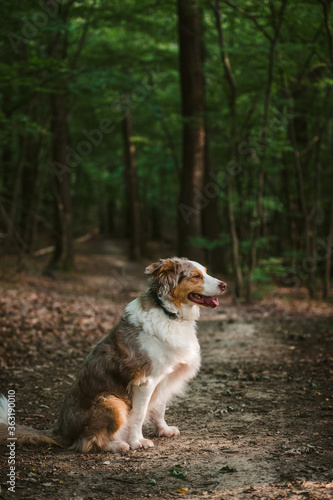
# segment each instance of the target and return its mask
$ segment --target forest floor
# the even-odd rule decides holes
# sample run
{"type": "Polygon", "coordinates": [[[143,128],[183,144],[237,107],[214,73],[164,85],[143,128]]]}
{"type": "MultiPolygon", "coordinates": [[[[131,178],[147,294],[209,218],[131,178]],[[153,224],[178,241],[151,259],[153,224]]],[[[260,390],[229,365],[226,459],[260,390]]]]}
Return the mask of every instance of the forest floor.
{"type": "MultiPolygon", "coordinates": [[[[167,422],[180,427],[181,435],[175,438],[154,438],[155,448],[124,453],[79,454],[54,447],[16,447],[16,494],[8,492],[7,477],[9,467],[3,449],[1,459],[0,496],[4,498],[47,499],[169,499],[173,498],[204,499],[333,499],[333,304],[302,298],[300,291],[277,289],[264,299],[252,305],[234,305],[230,294],[226,294],[219,308],[213,311],[203,310],[198,334],[202,350],[202,366],[198,375],[189,385],[186,395],[172,403],[167,412],[167,422]],[[184,477],[173,475],[177,464],[184,477]]],[[[16,393],[16,421],[44,430],[53,424],[65,394],[90,347],[118,321],[126,304],[146,288],[143,264],[128,263],[121,245],[97,239],[80,246],[76,273],[70,276],[43,277],[36,267],[18,274],[9,268],[3,269],[0,290],[0,388],[6,395],[11,388],[16,393]]],[[[147,427],[146,436],[153,437],[152,429],[147,427]]]]}

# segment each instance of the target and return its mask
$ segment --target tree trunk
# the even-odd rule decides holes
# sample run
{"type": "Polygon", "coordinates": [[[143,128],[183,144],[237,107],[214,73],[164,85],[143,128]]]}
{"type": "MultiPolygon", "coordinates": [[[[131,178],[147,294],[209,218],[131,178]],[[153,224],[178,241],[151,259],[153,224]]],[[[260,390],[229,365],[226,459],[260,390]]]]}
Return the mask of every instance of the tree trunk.
{"type": "Polygon", "coordinates": [[[178,0],[178,22],[180,57],[180,69],[183,123],[183,149],[181,183],[178,210],[178,234],[180,255],[199,260],[203,259],[204,253],[202,249],[194,247],[190,242],[190,238],[197,238],[202,236],[201,210],[210,202],[203,195],[205,153],[204,98],[204,83],[202,61],[202,54],[200,38],[200,21],[199,8],[196,0],[178,0]]]}
{"type": "MultiPolygon", "coordinates": [[[[53,190],[56,209],[55,213],[56,219],[55,223],[56,233],[55,250],[47,267],[49,270],[58,269],[64,271],[71,271],[74,267],[73,223],[73,216],[71,194],[71,168],[67,165],[68,147],[70,146],[68,118],[69,114],[67,90],[67,81],[62,81],[59,86],[57,93],[51,97],[51,120],[52,142],[52,156],[51,161],[54,166],[53,185],[53,190]],[[62,165],[60,173],[57,165],[62,165]]],[[[50,56],[65,63],[67,59],[67,50],[68,46],[67,31],[65,32],[58,30],[49,49],[50,56]]],[[[70,0],[65,4],[60,6],[59,11],[59,20],[63,26],[67,21],[70,9],[74,0],[70,0]]]]}
{"type": "Polygon", "coordinates": [[[250,302],[252,295],[254,270],[257,263],[257,243],[260,233],[263,221],[263,211],[262,202],[264,193],[265,175],[265,167],[267,147],[266,139],[270,108],[272,88],[274,76],[275,52],[279,37],[287,0],[282,0],[277,20],[273,19],[274,10],[272,10],[272,21],[274,28],[274,33],[273,37],[268,37],[270,42],[270,46],[268,64],[268,75],[265,96],[263,120],[263,129],[262,133],[263,147],[262,155],[260,159],[259,176],[256,204],[256,213],[254,217],[253,224],[254,224],[251,244],[249,266],[247,285],[247,301],[250,302]]]}
{"type": "MultiPolygon", "coordinates": [[[[69,169],[60,175],[53,175],[53,189],[56,206],[56,228],[57,234],[55,244],[55,251],[48,266],[50,270],[57,269],[64,271],[71,271],[74,267],[73,228],[73,217],[71,195],[71,173],[69,169]]],[[[52,157],[53,161],[66,166],[66,159],[67,153],[66,148],[69,144],[68,113],[66,94],[63,91],[53,98],[52,121],[51,125],[53,134],[52,143],[52,157]]]]}
{"type": "MultiPolygon", "coordinates": [[[[215,0],[214,6],[216,26],[221,58],[227,84],[229,87],[229,103],[231,122],[230,138],[231,144],[229,152],[229,159],[234,163],[236,159],[237,118],[237,88],[226,49],[219,0],[215,0]]],[[[227,202],[228,218],[232,241],[232,246],[233,266],[235,285],[235,293],[236,297],[240,297],[242,293],[243,278],[242,274],[239,249],[239,243],[237,229],[234,216],[233,193],[233,175],[229,175],[227,190],[227,202]]]]}
{"type": "MultiPolygon", "coordinates": [[[[211,271],[225,273],[227,270],[227,262],[223,259],[221,259],[221,249],[218,245],[214,246],[220,235],[222,230],[221,221],[219,217],[219,188],[216,188],[216,192],[209,193],[209,203],[202,210],[201,216],[202,218],[202,235],[209,242],[209,246],[205,252],[205,260],[211,271]]],[[[209,138],[209,112],[206,100],[206,82],[204,79],[205,89],[204,103],[205,105],[205,154],[204,177],[204,186],[208,186],[212,185],[212,179],[218,177],[218,172],[216,166],[211,164],[209,147],[210,143],[209,138]]],[[[203,39],[201,39],[201,43],[203,62],[203,66],[207,56],[206,50],[206,46],[203,39]]]]}
{"type": "Polygon", "coordinates": [[[20,138],[20,155],[18,165],[15,174],[15,179],[13,188],[12,201],[11,208],[9,216],[11,223],[7,239],[6,240],[6,251],[10,251],[11,246],[12,248],[13,241],[16,237],[14,236],[14,232],[18,233],[16,226],[16,216],[20,199],[21,185],[23,172],[23,168],[25,163],[26,156],[27,142],[27,136],[25,135],[20,138]]]}
{"type": "MultiPolygon", "coordinates": [[[[207,206],[202,209],[202,230],[204,238],[205,238],[211,242],[218,239],[221,232],[221,225],[219,220],[218,207],[218,195],[211,197],[207,206]]],[[[217,247],[206,249],[206,258],[205,260],[212,271],[217,271],[222,272],[226,270],[225,262],[221,258],[221,248],[217,247]]],[[[207,131],[207,126],[206,128],[205,160],[205,169],[204,184],[207,185],[212,182],[211,174],[217,175],[216,169],[212,167],[209,157],[209,145],[207,131]]]]}
{"type": "MultiPolygon", "coordinates": [[[[329,296],[330,288],[331,264],[332,258],[331,254],[331,250],[333,242],[333,198],[331,204],[330,218],[329,223],[328,246],[328,252],[327,257],[325,263],[324,286],[323,296],[326,300],[329,296]]],[[[326,0],[320,0],[323,7],[323,13],[324,17],[325,27],[327,34],[328,46],[331,70],[333,73],[333,37],[332,28],[330,22],[330,12],[331,2],[326,0]]]]}
{"type": "MultiPolygon", "coordinates": [[[[39,159],[40,153],[44,140],[44,136],[40,134],[39,136],[29,134],[26,155],[26,160],[22,180],[22,193],[21,197],[22,201],[21,231],[29,253],[33,251],[36,225],[36,217],[39,198],[39,186],[40,182],[39,173],[39,159]]],[[[29,115],[32,121],[38,122],[38,108],[45,106],[45,101],[44,96],[34,96],[30,104],[29,111],[29,115]]],[[[46,128],[46,122],[43,127],[46,128]]]]}
{"type": "Polygon", "coordinates": [[[124,167],[126,192],[127,198],[127,214],[129,242],[129,256],[131,260],[138,260],[141,256],[141,228],[140,205],[139,190],[137,166],[136,157],[135,146],[130,139],[133,135],[132,122],[132,118],[129,111],[122,123],[123,127],[124,151],[125,155],[124,167]]]}
{"type": "Polygon", "coordinates": [[[333,199],[331,205],[329,225],[329,232],[327,240],[327,246],[328,250],[325,262],[324,287],[323,294],[323,299],[328,299],[330,291],[331,264],[332,262],[332,254],[331,250],[333,243],[333,199]]]}

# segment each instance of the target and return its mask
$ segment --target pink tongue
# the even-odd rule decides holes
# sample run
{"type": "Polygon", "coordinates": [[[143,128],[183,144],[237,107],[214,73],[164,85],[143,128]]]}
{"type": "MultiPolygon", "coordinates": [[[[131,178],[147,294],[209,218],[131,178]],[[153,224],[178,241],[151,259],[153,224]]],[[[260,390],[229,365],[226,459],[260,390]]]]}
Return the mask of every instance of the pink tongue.
{"type": "Polygon", "coordinates": [[[219,302],[217,298],[207,297],[202,297],[205,303],[208,307],[213,308],[217,307],[219,304],[219,302]]]}

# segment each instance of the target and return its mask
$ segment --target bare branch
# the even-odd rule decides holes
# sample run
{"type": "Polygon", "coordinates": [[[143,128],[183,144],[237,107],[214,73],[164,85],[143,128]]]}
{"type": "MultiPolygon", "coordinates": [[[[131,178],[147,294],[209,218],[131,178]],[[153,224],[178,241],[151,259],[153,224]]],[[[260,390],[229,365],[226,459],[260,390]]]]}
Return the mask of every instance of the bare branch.
{"type": "Polygon", "coordinates": [[[85,23],[82,30],[81,36],[79,41],[75,52],[72,58],[72,61],[70,65],[73,69],[76,67],[77,63],[85,42],[89,27],[91,25],[91,21],[93,18],[92,13],[94,9],[96,4],[96,0],[94,0],[90,7],[89,12],[87,18],[88,19],[85,23]]]}
{"type": "Polygon", "coordinates": [[[327,32],[329,49],[330,60],[333,70],[333,36],[332,29],[330,23],[329,17],[330,13],[330,3],[332,3],[325,0],[320,0],[321,5],[322,4],[323,8],[325,27],[327,32]]]}
{"type": "Polygon", "coordinates": [[[243,9],[233,4],[228,0],[224,0],[224,1],[227,5],[235,10],[236,10],[252,21],[255,25],[266,38],[271,42],[272,38],[262,25],[260,25],[255,15],[246,11],[243,9]]]}

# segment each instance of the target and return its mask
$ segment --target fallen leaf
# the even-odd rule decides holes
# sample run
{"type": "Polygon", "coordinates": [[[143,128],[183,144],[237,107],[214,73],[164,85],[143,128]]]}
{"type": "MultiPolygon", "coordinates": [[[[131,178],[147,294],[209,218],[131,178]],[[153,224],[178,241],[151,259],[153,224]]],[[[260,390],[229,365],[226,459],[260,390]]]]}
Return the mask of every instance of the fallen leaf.
{"type": "Polygon", "coordinates": [[[188,489],[189,488],[179,488],[181,489],[177,489],[178,494],[179,493],[183,493],[181,494],[187,493],[188,489]]]}
{"type": "Polygon", "coordinates": [[[232,468],[227,465],[225,466],[223,466],[220,470],[221,473],[229,473],[236,472],[236,469],[232,468]]]}
{"type": "Polygon", "coordinates": [[[186,477],[187,475],[187,471],[183,469],[184,468],[180,465],[178,464],[169,469],[169,474],[173,475],[177,477],[186,477]]]}

